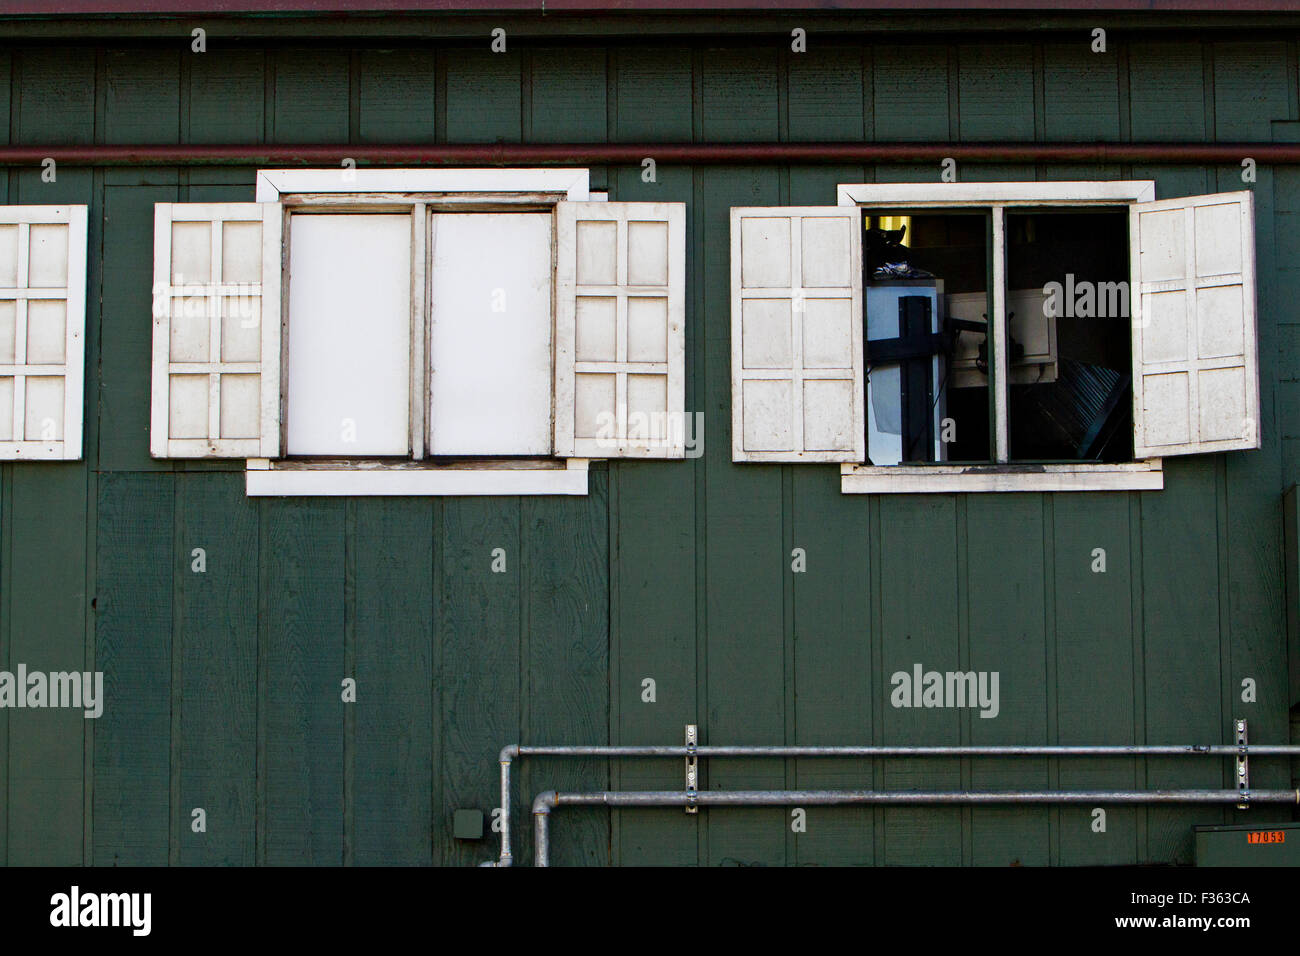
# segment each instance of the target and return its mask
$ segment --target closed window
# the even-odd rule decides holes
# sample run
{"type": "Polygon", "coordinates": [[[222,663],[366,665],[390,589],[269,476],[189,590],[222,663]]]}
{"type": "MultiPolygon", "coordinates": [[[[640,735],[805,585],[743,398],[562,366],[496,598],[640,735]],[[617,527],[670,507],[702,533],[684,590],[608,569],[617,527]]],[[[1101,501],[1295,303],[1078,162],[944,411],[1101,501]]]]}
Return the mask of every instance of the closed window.
{"type": "MultiPolygon", "coordinates": [[[[511,467],[533,471],[515,487],[544,488],[549,472],[595,457],[684,457],[678,431],[640,427],[681,412],[684,401],[684,207],[680,204],[590,202],[584,170],[355,171],[360,182],[341,190],[338,173],[318,171],[263,173],[259,192],[274,192],[276,202],[209,205],[158,204],[156,270],[166,278],[162,320],[155,330],[154,456],[263,458],[250,467],[250,487],[356,489],[466,488],[466,470],[486,468],[482,493],[509,491],[511,467]],[[607,334],[612,350],[593,363],[592,343],[607,334]],[[392,477],[403,462],[425,474],[392,477]],[[252,472],[295,471],[296,477],[279,479],[252,472]],[[455,480],[427,476],[457,469],[455,480]],[[207,267],[185,274],[191,259],[207,267]],[[343,482],[338,473],[371,476],[343,482]],[[592,389],[598,378],[614,387],[592,389]]],[[[564,493],[573,493],[574,481],[554,478],[564,493]]]]}

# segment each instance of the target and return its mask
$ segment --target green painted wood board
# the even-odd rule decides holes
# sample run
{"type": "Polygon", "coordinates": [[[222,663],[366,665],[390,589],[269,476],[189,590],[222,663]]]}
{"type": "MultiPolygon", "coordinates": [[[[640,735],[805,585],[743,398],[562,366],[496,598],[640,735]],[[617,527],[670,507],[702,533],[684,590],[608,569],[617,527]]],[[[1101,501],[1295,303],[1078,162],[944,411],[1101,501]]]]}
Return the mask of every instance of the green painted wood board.
{"type": "Polygon", "coordinates": [[[253,865],[256,861],[256,830],[259,526],[257,505],[244,495],[242,475],[194,474],[175,477],[174,529],[171,564],[173,569],[173,779],[173,862],[198,865],[253,865]],[[206,831],[195,831],[194,809],[204,810],[206,831]]]}

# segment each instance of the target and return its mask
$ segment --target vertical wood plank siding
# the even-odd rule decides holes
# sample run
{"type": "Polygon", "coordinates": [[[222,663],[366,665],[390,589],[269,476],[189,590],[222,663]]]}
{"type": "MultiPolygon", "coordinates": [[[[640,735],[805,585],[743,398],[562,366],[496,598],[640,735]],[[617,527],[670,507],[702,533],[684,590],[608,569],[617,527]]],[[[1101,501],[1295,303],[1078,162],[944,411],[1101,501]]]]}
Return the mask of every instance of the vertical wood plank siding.
{"type": "MultiPolygon", "coordinates": [[[[0,710],[0,863],[469,865],[495,854],[494,843],[453,840],[454,811],[496,807],[497,751],[504,743],[673,743],[695,721],[706,743],[1168,743],[1226,741],[1233,716],[1249,717],[1253,741],[1285,742],[1289,733],[1280,495],[1300,474],[1300,171],[1260,167],[1256,192],[1264,450],[1167,461],[1162,493],[865,497],[839,494],[838,466],[733,465],[730,452],[728,210],[732,205],[834,204],[837,181],[934,180],[937,168],[659,167],[652,183],[636,167],[592,170],[613,199],[688,203],[688,409],[704,416],[704,455],[684,462],[595,465],[587,498],[246,499],[237,463],[156,462],[148,456],[152,203],[252,200],[254,169],[60,169],[51,184],[29,169],[0,178],[6,202],[91,204],[85,462],[0,465],[0,669],[103,669],[108,700],[97,722],[65,710],[0,710]],[[1001,714],[891,708],[889,674],[915,665],[1001,672],[1001,714]],[[1093,548],[1106,549],[1106,573],[1091,572],[1093,548]],[[807,572],[791,572],[792,549],[805,549],[807,572]],[[356,679],[356,704],[341,701],[343,679],[356,679]],[[1245,678],[1257,682],[1258,702],[1241,703],[1245,678]],[[202,807],[208,832],[192,832],[191,811],[202,807]],[[194,548],[205,549],[206,572],[190,570],[194,548]],[[491,570],[494,548],[505,550],[506,572],[491,570]]],[[[787,38],[725,46],[689,39],[532,46],[512,37],[508,54],[433,42],[368,48],[313,44],[309,27],[286,46],[142,47],[16,47],[0,55],[0,137],[10,143],[330,143],[478,142],[933,140],[1296,140],[1300,135],[1295,36],[1248,43],[1152,33],[1092,54],[1086,38],[1017,36],[993,46],[909,35],[887,44],[810,35],[808,54],[791,53],[787,38]]],[[[555,862],[577,864],[1189,863],[1192,824],[1231,822],[1235,810],[1111,808],[1105,834],[1092,833],[1086,809],[816,808],[796,835],[785,810],[575,812],[556,834],[555,862]]],[[[707,787],[1219,787],[1227,766],[1150,761],[735,762],[707,767],[707,787]]],[[[676,763],[523,762],[517,808],[541,788],[679,787],[676,763]]],[[[963,178],[1156,178],[1161,197],[1242,188],[1237,167],[969,168],[963,178]]],[[[1285,762],[1259,760],[1253,783],[1288,786],[1285,762]]],[[[526,812],[514,833],[519,863],[532,861],[526,812]]]]}

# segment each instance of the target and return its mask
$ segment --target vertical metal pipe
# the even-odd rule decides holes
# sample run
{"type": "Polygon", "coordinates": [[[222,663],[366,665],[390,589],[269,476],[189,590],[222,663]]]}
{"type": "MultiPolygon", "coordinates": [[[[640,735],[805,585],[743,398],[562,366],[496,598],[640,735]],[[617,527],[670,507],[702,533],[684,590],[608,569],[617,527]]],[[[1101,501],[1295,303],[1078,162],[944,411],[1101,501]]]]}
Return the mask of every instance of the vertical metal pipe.
{"type": "Polygon", "coordinates": [[[502,833],[500,858],[497,866],[507,867],[512,865],[511,838],[510,828],[511,776],[511,757],[503,750],[500,760],[501,801],[500,806],[501,813],[500,824],[502,833]]]}
{"type": "Polygon", "coordinates": [[[551,807],[558,805],[558,794],[553,791],[541,793],[535,798],[533,806],[534,823],[535,867],[549,867],[549,833],[548,824],[551,807]]]}
{"type": "Polygon", "coordinates": [[[535,866],[540,867],[549,867],[549,858],[548,813],[535,814],[535,866]]]}

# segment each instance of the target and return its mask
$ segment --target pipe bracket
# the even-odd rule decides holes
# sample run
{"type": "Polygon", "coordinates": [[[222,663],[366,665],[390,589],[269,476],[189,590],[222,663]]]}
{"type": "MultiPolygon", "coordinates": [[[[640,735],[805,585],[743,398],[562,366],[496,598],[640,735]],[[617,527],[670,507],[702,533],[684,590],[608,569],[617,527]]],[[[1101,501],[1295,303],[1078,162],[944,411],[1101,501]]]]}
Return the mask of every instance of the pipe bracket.
{"type": "Polygon", "coordinates": [[[685,759],[685,780],[686,802],[684,809],[686,814],[698,814],[696,795],[698,791],[698,757],[696,750],[698,743],[698,725],[689,723],[685,728],[685,745],[688,753],[685,759]]]}
{"type": "Polygon", "coordinates": [[[1241,795],[1241,801],[1237,804],[1237,808],[1242,810],[1249,809],[1249,763],[1248,742],[1248,727],[1247,720],[1239,717],[1235,722],[1236,743],[1238,748],[1238,753],[1236,759],[1236,786],[1241,795]]]}

